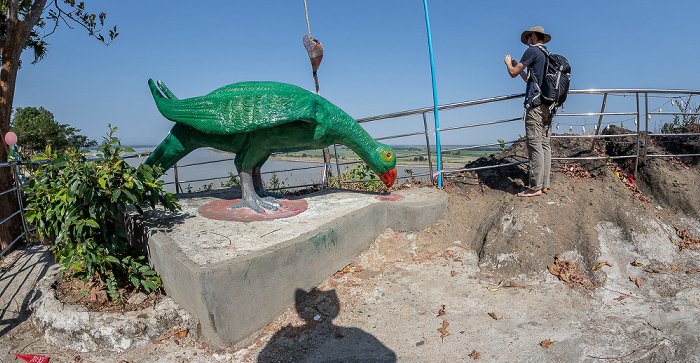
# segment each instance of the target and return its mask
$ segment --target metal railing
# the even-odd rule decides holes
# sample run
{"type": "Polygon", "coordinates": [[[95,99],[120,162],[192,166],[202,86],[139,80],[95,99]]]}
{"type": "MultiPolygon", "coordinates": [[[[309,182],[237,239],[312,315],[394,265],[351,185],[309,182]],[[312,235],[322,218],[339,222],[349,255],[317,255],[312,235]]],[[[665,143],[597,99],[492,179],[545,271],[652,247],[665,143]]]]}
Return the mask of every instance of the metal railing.
{"type": "Polygon", "coordinates": [[[10,168],[12,175],[12,186],[9,190],[0,191],[0,196],[7,194],[13,193],[16,200],[16,206],[17,210],[5,218],[0,222],[0,226],[6,223],[10,223],[14,218],[19,217],[23,231],[17,236],[6,246],[0,252],[0,257],[1,257],[20,240],[24,237],[27,240],[28,233],[35,230],[36,228],[29,230],[28,231],[26,222],[24,218],[24,207],[22,201],[22,193],[20,187],[20,179],[16,163],[0,163],[0,168],[10,168]]]}
{"type": "MultiPolygon", "coordinates": [[[[635,159],[635,176],[640,157],[694,156],[698,154],[683,154],[673,155],[661,154],[647,155],[648,137],[671,136],[693,137],[700,134],[656,134],[649,131],[649,117],[654,116],[697,116],[697,114],[678,112],[649,112],[649,98],[661,96],[681,98],[688,96],[699,95],[700,91],[686,90],[622,89],[571,90],[569,100],[579,95],[603,95],[599,112],[557,113],[554,119],[582,117],[597,117],[598,121],[595,130],[595,134],[587,135],[555,135],[551,138],[576,138],[591,139],[592,146],[598,139],[610,139],[634,136],[637,149],[635,155],[591,157],[552,157],[553,160],[635,159]],[[636,129],[634,133],[619,135],[599,135],[604,117],[608,118],[633,115],[636,120],[646,120],[642,129],[642,122],[635,122],[636,129]],[[637,104],[631,109],[623,111],[605,111],[608,104],[608,96],[633,96],[637,104]],[[640,104],[640,98],[644,99],[644,108],[640,104]]],[[[393,120],[421,114],[423,123],[420,131],[411,132],[374,138],[379,141],[393,140],[421,135],[425,137],[426,152],[402,155],[397,155],[397,159],[426,156],[429,172],[400,176],[396,179],[404,179],[436,175],[434,171],[435,158],[454,151],[481,149],[494,146],[524,142],[523,138],[493,143],[488,143],[448,149],[441,148],[441,155],[436,155],[431,148],[431,137],[436,132],[450,132],[522,121],[522,116],[501,118],[497,120],[432,129],[428,125],[428,115],[434,113],[434,107],[416,109],[357,119],[360,124],[372,122],[393,120]]],[[[438,107],[438,112],[472,108],[476,106],[500,103],[511,100],[524,99],[524,93],[502,96],[442,105],[438,107]]],[[[183,192],[182,184],[225,179],[235,175],[217,176],[180,181],[178,169],[199,165],[232,161],[234,157],[225,159],[180,165],[176,164],[174,168],[174,181],[165,184],[175,184],[176,192],[183,192]]],[[[262,174],[268,174],[309,169],[321,169],[319,183],[285,186],[284,189],[290,189],[313,186],[323,187],[326,169],[334,165],[318,164],[320,165],[271,171],[262,174]]],[[[337,145],[333,145],[336,176],[341,176],[341,167],[362,163],[362,161],[341,162],[338,157],[337,145]]],[[[457,172],[486,169],[486,167],[458,168],[456,169],[444,169],[436,172],[446,174],[457,172]]],[[[368,180],[341,180],[340,184],[376,181],[380,179],[370,179],[368,180]]],[[[523,162],[494,165],[490,168],[506,167],[523,162]]],[[[520,104],[515,112],[522,113],[522,108],[520,104]]]]}
{"type": "MultiPolygon", "coordinates": [[[[635,178],[640,158],[700,156],[700,154],[648,154],[649,139],[675,137],[685,138],[698,137],[700,133],[684,133],[668,134],[651,133],[649,122],[652,117],[692,117],[696,120],[700,117],[700,113],[684,112],[664,112],[659,108],[659,112],[650,112],[650,99],[668,99],[666,103],[700,95],[700,91],[679,90],[627,89],[590,89],[588,90],[572,90],[567,104],[575,103],[576,98],[586,95],[603,95],[599,112],[587,112],[567,113],[563,111],[556,114],[554,120],[597,117],[594,127],[595,132],[587,135],[566,134],[562,135],[553,135],[552,138],[578,138],[591,140],[591,151],[594,143],[601,139],[611,142],[616,138],[634,138],[635,150],[633,155],[601,156],[554,157],[553,160],[635,159],[635,178]],[[621,117],[633,117],[636,131],[632,133],[612,135],[601,135],[602,121],[621,117]],[[609,106],[609,96],[634,97],[635,105],[626,105],[623,110],[605,111],[609,106]],[[643,99],[643,107],[639,102],[643,99]]],[[[422,127],[417,131],[379,137],[375,140],[393,140],[423,135],[427,151],[397,156],[398,159],[427,156],[428,172],[399,177],[399,179],[413,178],[427,176],[432,180],[436,175],[433,158],[455,151],[479,149],[523,142],[523,138],[506,141],[491,142],[448,149],[442,149],[440,155],[433,152],[432,134],[439,132],[457,132],[517,122],[522,122],[522,116],[514,117],[523,113],[522,103],[510,106],[511,115],[471,124],[460,120],[457,125],[433,129],[428,126],[428,115],[435,111],[432,107],[398,112],[358,119],[361,124],[379,121],[397,120],[405,117],[418,115],[422,116],[422,127]]],[[[502,104],[508,101],[523,99],[524,94],[509,95],[443,105],[438,107],[438,112],[458,110],[470,110],[482,105],[499,105],[500,110],[502,104]]],[[[230,173],[225,176],[206,177],[190,180],[179,180],[179,169],[193,166],[234,161],[233,157],[198,163],[179,164],[174,165],[174,181],[165,184],[175,184],[176,193],[183,193],[182,184],[225,179],[237,176],[230,173]]],[[[271,171],[262,174],[268,174],[313,169],[321,169],[319,183],[284,186],[284,190],[316,186],[324,187],[326,169],[333,167],[327,163],[311,166],[271,171]]],[[[0,222],[7,223],[15,216],[21,215],[23,231],[0,255],[34,229],[28,230],[23,217],[22,194],[16,184],[11,190],[0,191],[0,195],[15,192],[19,203],[17,212],[0,222]]],[[[446,175],[459,172],[480,170],[513,166],[528,162],[524,160],[501,164],[440,170],[436,172],[446,175]]],[[[336,144],[333,148],[337,176],[341,176],[341,167],[361,163],[362,161],[340,162],[336,144]]],[[[12,168],[15,181],[19,180],[16,164],[5,163],[0,166],[12,168]]],[[[341,182],[341,184],[379,180],[371,179],[359,181],[350,180],[341,182]]],[[[596,107],[597,102],[589,107],[596,107]]],[[[629,118],[623,122],[630,122],[629,118]]],[[[516,128],[522,130],[522,126],[516,128]]]]}

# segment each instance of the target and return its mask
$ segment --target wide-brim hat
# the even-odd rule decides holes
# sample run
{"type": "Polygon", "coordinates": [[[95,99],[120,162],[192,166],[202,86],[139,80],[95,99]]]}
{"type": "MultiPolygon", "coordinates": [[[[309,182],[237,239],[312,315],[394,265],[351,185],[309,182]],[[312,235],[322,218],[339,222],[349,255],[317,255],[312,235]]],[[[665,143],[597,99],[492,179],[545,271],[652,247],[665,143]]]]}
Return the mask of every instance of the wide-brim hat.
{"type": "Polygon", "coordinates": [[[551,35],[547,34],[542,26],[536,26],[524,31],[521,35],[521,41],[523,44],[527,44],[526,42],[526,38],[532,33],[540,33],[544,35],[544,39],[543,44],[548,43],[551,39],[551,35]]]}

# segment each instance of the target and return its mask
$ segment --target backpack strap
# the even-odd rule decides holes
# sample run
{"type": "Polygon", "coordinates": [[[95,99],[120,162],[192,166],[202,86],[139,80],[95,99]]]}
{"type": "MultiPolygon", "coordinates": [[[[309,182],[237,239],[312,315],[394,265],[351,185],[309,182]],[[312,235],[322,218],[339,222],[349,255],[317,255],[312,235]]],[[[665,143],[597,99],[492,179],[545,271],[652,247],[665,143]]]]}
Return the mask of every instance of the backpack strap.
{"type": "MultiPolygon", "coordinates": [[[[544,73],[546,74],[550,64],[550,58],[552,53],[547,50],[541,45],[537,44],[538,45],[534,45],[544,53],[546,62],[544,66],[544,73]]],[[[540,97],[542,93],[541,88],[535,76],[531,73],[529,69],[528,68],[528,73],[531,74],[534,80],[535,85],[539,93],[539,95],[535,97],[540,97]]],[[[554,102],[549,108],[551,112],[556,112],[556,102],[554,102]]]]}

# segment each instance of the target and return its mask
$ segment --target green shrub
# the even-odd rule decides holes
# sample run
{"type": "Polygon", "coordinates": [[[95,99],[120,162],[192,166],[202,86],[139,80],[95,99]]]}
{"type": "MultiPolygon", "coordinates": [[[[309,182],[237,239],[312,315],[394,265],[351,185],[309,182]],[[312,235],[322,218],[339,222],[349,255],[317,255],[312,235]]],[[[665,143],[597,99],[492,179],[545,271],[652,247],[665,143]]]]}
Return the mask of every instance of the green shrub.
{"type": "Polygon", "coordinates": [[[122,152],[133,152],[132,148],[122,148],[119,139],[113,136],[117,129],[110,126],[104,143],[99,149],[97,160],[87,160],[85,153],[69,150],[53,155],[49,147],[44,154],[37,155],[33,160],[41,163],[35,169],[24,191],[28,196],[26,220],[35,224],[40,235],[45,239],[53,240],[52,249],[63,270],[84,281],[94,277],[106,284],[110,295],[118,304],[122,302],[116,291],[121,287],[131,285],[135,289],[143,288],[148,293],[161,287],[161,281],[142,256],[137,255],[130,247],[122,225],[121,217],[129,205],[134,206],[141,215],[146,207],[155,208],[158,203],[171,212],[180,207],[175,196],[162,190],[162,183],[157,176],[162,172],[143,164],[137,169],[127,164],[121,156],[122,152]]]}
{"type": "Polygon", "coordinates": [[[363,162],[355,165],[352,169],[342,172],[339,178],[332,180],[331,186],[338,187],[348,188],[356,190],[375,191],[381,190],[384,186],[384,183],[379,180],[370,180],[373,179],[378,179],[378,176],[372,171],[368,165],[363,162]],[[355,182],[346,184],[341,186],[341,181],[355,181],[355,182]]]}
{"type": "Polygon", "coordinates": [[[700,105],[691,105],[692,94],[686,99],[688,100],[679,99],[677,103],[674,102],[679,111],[683,115],[674,115],[673,121],[663,124],[661,128],[661,133],[667,134],[689,132],[695,132],[699,119],[697,115],[700,111],[700,105]],[[696,125],[694,129],[686,130],[692,125],[696,125]]]}

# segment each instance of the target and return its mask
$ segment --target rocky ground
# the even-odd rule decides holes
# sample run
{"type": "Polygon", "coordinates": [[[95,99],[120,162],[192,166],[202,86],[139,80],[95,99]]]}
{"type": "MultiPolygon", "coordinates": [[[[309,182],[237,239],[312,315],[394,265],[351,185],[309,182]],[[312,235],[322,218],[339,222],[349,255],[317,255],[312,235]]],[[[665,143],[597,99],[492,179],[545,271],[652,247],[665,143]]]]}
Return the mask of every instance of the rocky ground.
{"type": "MultiPolygon", "coordinates": [[[[26,307],[16,307],[17,318],[0,327],[0,361],[16,361],[10,353],[37,354],[51,357],[53,362],[109,362],[396,361],[463,361],[475,359],[498,362],[527,361],[653,361],[700,362],[700,197],[700,166],[697,159],[650,158],[635,167],[633,160],[618,159],[552,163],[552,188],[548,194],[537,198],[516,198],[526,179],[526,164],[449,176],[445,183],[451,199],[446,215],[429,228],[416,234],[387,230],[350,265],[336,273],[311,292],[299,291],[296,303],[243,346],[223,349],[208,347],[193,330],[185,331],[176,325],[160,339],[119,354],[107,351],[77,352],[45,342],[40,331],[31,324],[26,307]]],[[[593,156],[602,151],[615,157],[634,153],[632,139],[621,138],[609,143],[600,142],[592,154],[590,141],[555,140],[554,156],[593,156]]],[[[517,144],[499,153],[475,161],[472,166],[527,160],[524,144],[517,144]]],[[[648,154],[682,151],[700,153],[698,141],[654,143],[648,154]]],[[[628,133],[612,126],[608,133],[628,133]]]]}

